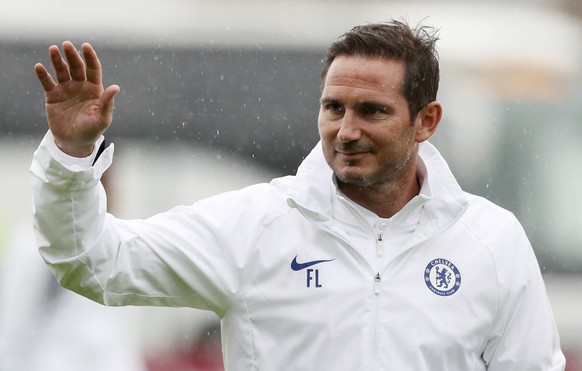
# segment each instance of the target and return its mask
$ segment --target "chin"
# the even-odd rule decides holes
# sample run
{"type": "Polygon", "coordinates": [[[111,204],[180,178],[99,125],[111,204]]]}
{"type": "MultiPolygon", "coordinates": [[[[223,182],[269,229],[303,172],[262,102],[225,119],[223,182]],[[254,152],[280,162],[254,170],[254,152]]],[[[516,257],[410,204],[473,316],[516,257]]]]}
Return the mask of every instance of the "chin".
{"type": "Polygon", "coordinates": [[[362,172],[346,171],[336,171],[334,168],[334,173],[339,182],[349,185],[364,187],[372,185],[374,182],[372,178],[368,175],[360,173],[362,172]]]}

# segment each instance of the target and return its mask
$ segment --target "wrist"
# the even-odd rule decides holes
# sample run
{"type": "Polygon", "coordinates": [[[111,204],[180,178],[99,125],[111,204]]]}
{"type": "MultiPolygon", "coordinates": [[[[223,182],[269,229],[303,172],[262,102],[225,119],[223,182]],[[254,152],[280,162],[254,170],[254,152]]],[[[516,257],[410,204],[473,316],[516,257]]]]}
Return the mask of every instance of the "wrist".
{"type": "Polygon", "coordinates": [[[83,158],[90,156],[93,152],[94,148],[94,144],[86,145],[78,145],[67,143],[61,143],[55,139],[55,143],[59,150],[68,155],[72,157],[83,158]]]}

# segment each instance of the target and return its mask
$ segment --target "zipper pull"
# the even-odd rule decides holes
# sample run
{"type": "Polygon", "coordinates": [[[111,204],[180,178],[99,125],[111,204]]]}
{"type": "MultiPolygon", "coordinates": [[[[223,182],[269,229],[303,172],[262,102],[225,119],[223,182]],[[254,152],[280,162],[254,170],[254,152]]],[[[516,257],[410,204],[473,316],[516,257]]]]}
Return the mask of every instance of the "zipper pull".
{"type": "Polygon", "coordinates": [[[379,273],[377,273],[374,278],[374,291],[377,296],[380,292],[381,277],[379,273]]]}
{"type": "Polygon", "coordinates": [[[377,238],[376,248],[377,256],[382,258],[384,251],[383,234],[379,234],[377,238]]]}

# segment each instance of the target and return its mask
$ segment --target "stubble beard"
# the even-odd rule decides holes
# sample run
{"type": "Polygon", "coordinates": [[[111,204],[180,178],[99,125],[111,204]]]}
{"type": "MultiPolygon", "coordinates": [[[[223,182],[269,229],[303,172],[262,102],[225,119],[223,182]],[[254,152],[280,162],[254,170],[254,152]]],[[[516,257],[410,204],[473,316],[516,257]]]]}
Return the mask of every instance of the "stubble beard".
{"type": "Polygon", "coordinates": [[[411,146],[403,158],[396,162],[387,164],[385,168],[375,172],[366,173],[357,171],[357,168],[365,166],[365,164],[361,164],[358,160],[346,162],[338,166],[332,163],[330,165],[340,187],[377,188],[390,184],[396,184],[402,181],[403,174],[406,170],[415,152],[415,147],[411,146]],[[349,171],[352,169],[356,170],[355,172],[349,171]]]}

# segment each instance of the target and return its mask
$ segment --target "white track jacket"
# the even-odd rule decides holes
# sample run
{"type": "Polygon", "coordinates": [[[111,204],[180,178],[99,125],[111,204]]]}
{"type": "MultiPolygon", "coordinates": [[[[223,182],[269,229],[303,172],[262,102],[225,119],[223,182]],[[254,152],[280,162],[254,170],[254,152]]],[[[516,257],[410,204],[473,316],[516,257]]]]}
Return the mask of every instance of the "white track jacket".
{"type": "MultiPolygon", "coordinates": [[[[512,214],[485,200],[462,191],[437,150],[428,143],[421,144],[420,155],[426,167],[432,197],[421,206],[420,221],[404,245],[386,247],[382,265],[370,266],[340,222],[331,217],[332,175],[318,145],[301,165],[296,176],[290,176],[202,200],[191,206],[178,207],[144,220],[120,220],[106,212],[106,197],[98,179],[111,162],[114,149],[110,146],[88,170],[71,171],[52,158],[49,149],[51,136],[47,135],[34,155],[32,164],[35,226],[41,255],[62,285],[100,303],[113,306],[132,305],[183,306],[211,310],[221,318],[224,360],[226,370],[294,371],[338,371],[383,370],[406,371],[532,371],[564,370],[564,358],[560,349],[558,335],[536,258],[520,224],[512,214]]],[[[370,244],[377,243],[378,236],[370,235],[370,244]]]]}

